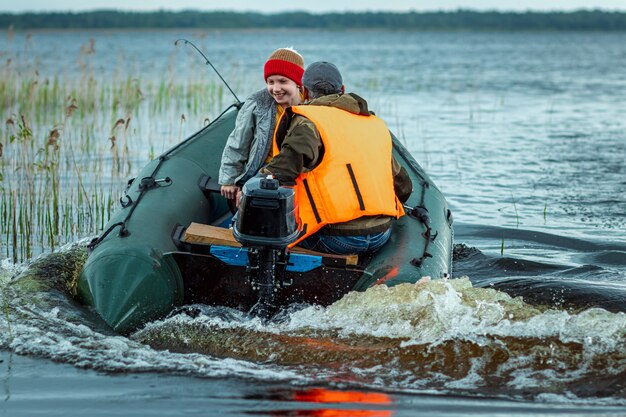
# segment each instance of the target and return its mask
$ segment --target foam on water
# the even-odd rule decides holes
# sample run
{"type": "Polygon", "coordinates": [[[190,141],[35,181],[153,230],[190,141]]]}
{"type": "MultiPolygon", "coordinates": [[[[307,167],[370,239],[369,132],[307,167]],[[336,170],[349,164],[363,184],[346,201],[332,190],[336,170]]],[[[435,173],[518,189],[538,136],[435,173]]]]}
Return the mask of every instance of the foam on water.
{"type": "Polygon", "coordinates": [[[204,377],[217,377],[234,376],[261,379],[299,381],[302,377],[289,370],[269,365],[261,365],[229,358],[220,359],[200,353],[183,354],[154,349],[135,340],[114,334],[104,327],[89,311],[77,307],[67,293],[72,282],[84,262],[84,241],[80,244],[70,245],[55,253],[43,256],[27,265],[3,265],[0,289],[2,304],[2,313],[0,317],[0,349],[13,351],[18,354],[43,357],[83,368],[115,373],[142,372],[164,372],[174,374],[186,374],[204,377]],[[44,265],[54,267],[47,270],[44,265]]]}
{"type": "Polygon", "coordinates": [[[225,307],[192,306],[185,310],[194,314],[179,314],[149,324],[128,337],[113,334],[89,310],[77,306],[68,294],[85,257],[84,246],[76,245],[23,266],[6,266],[0,276],[3,307],[0,317],[0,347],[20,354],[40,356],[81,367],[110,372],[160,372],[208,377],[230,376],[295,382],[347,384],[406,392],[441,392],[459,394],[498,395],[510,398],[550,399],[557,395],[569,400],[611,399],[623,402],[626,394],[623,382],[626,372],[626,313],[610,313],[598,307],[576,312],[532,305],[494,289],[473,287],[468,278],[426,281],[392,287],[376,286],[364,292],[351,293],[328,307],[302,306],[283,312],[269,323],[225,307]]]}
{"type": "Polygon", "coordinates": [[[175,374],[187,374],[204,377],[215,377],[234,376],[276,380],[298,379],[297,375],[286,370],[230,359],[221,360],[201,354],[183,354],[157,350],[125,337],[99,333],[82,324],[68,322],[57,307],[47,311],[31,307],[16,310],[11,318],[18,317],[11,326],[11,333],[0,339],[2,347],[10,349],[19,354],[39,356],[85,368],[117,373],[140,372],[165,372],[175,374]]]}
{"type": "Polygon", "coordinates": [[[476,392],[517,396],[532,396],[548,393],[569,392],[574,398],[607,395],[624,396],[624,389],[619,382],[626,373],[626,314],[591,309],[578,313],[534,307],[493,289],[473,288],[468,278],[401,285],[391,288],[378,286],[361,293],[351,293],[327,308],[311,306],[284,316],[282,320],[266,323],[241,316],[236,320],[226,321],[215,317],[214,312],[194,318],[183,315],[155,323],[136,333],[133,338],[157,347],[187,352],[200,351],[219,356],[232,355],[238,358],[280,364],[286,366],[302,365],[309,370],[332,369],[336,381],[343,378],[352,383],[403,390],[436,388],[459,392],[476,392]],[[598,380],[602,392],[590,381],[598,380]]]}

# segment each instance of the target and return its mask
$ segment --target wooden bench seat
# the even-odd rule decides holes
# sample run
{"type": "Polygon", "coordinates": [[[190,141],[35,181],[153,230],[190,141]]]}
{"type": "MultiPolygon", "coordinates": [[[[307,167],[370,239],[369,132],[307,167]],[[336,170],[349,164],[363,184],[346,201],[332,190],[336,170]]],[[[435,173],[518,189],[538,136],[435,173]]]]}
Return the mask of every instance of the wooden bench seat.
{"type": "MultiPolygon", "coordinates": [[[[228,229],[205,224],[191,223],[183,235],[182,241],[188,244],[197,245],[215,245],[235,247],[241,247],[241,245],[234,237],[232,229],[228,229]]],[[[339,255],[313,251],[297,247],[293,247],[290,252],[320,256],[324,258],[335,260],[345,260],[345,265],[350,266],[358,265],[358,255],[354,254],[348,255],[339,255]]]]}

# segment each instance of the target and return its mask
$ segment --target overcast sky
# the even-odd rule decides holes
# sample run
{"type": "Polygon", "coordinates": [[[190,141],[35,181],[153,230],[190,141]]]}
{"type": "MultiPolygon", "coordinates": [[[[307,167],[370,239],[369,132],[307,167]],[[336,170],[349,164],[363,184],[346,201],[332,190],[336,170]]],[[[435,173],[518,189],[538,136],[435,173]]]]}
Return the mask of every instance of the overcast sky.
{"type": "Polygon", "coordinates": [[[368,0],[350,1],[326,0],[311,0],[303,2],[294,0],[289,1],[231,0],[205,0],[201,1],[183,0],[62,0],[21,0],[17,1],[1,0],[0,11],[7,12],[42,11],[75,11],[101,9],[140,10],[155,10],[159,9],[174,10],[190,9],[203,10],[213,10],[258,11],[270,13],[282,11],[303,10],[311,12],[376,11],[384,10],[391,11],[411,11],[454,10],[461,8],[479,10],[520,11],[531,10],[542,11],[557,10],[567,11],[579,9],[601,9],[626,11],[626,0],[598,0],[594,1],[572,0],[468,0],[464,1],[454,0],[396,0],[372,1],[368,0]]]}

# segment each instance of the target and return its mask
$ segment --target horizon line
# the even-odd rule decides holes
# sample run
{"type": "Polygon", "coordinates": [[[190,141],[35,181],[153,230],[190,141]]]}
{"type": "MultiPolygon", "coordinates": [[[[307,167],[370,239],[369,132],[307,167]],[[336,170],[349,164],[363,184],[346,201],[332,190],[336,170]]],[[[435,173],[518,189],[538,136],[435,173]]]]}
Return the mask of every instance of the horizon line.
{"type": "Polygon", "coordinates": [[[291,9],[287,10],[270,12],[255,10],[245,10],[217,9],[207,10],[192,8],[168,9],[169,8],[146,9],[94,8],[96,9],[72,10],[61,9],[45,10],[36,10],[14,11],[0,10],[0,14],[11,14],[15,15],[26,14],[32,14],[69,13],[78,14],[83,13],[106,12],[135,13],[154,13],[158,12],[181,13],[185,12],[206,13],[224,13],[272,15],[294,13],[304,13],[312,15],[347,14],[384,13],[402,14],[453,13],[463,12],[517,14],[534,13],[540,14],[559,13],[594,12],[617,13],[626,13],[626,9],[612,9],[595,7],[591,8],[559,9],[546,9],[504,10],[491,8],[485,9],[459,7],[455,9],[442,9],[420,10],[413,9],[407,10],[356,10],[334,11],[313,11],[298,9],[291,9]]]}

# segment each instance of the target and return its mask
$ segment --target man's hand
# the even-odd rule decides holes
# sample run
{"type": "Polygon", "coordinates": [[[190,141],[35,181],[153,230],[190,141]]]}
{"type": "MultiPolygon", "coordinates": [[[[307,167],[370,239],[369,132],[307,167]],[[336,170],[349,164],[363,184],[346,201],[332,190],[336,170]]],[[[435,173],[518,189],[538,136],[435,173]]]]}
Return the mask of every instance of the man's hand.
{"type": "Polygon", "coordinates": [[[223,196],[228,199],[235,200],[239,191],[240,191],[240,187],[239,187],[235,185],[222,185],[220,191],[222,196],[223,196]]]}
{"type": "Polygon", "coordinates": [[[236,194],[235,205],[236,208],[239,209],[239,205],[241,200],[242,193],[243,192],[239,189],[236,194]]]}

